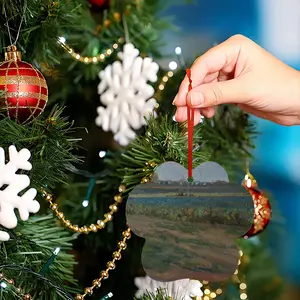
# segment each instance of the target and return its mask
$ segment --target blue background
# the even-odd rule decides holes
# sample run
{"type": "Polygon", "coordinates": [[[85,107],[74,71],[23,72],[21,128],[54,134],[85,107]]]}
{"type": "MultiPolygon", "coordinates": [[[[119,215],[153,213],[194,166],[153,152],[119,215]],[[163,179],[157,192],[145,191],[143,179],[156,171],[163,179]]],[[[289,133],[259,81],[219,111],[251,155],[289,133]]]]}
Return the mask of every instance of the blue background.
{"type": "MultiPolygon", "coordinates": [[[[251,170],[259,182],[260,187],[269,191],[277,202],[285,222],[280,228],[286,230],[279,233],[274,221],[268,228],[271,237],[270,244],[270,249],[278,263],[280,271],[290,282],[300,284],[300,203],[300,127],[283,127],[264,120],[257,120],[257,130],[261,133],[256,141],[255,160],[252,164],[251,170]]],[[[211,47],[214,43],[223,41],[232,35],[239,33],[247,36],[276,54],[276,49],[269,48],[261,33],[264,20],[261,16],[259,1],[249,0],[235,0],[225,1],[215,0],[205,1],[197,0],[194,5],[172,6],[163,14],[175,16],[174,20],[176,25],[182,29],[178,32],[166,32],[164,38],[166,43],[165,52],[175,59],[174,50],[176,46],[180,46],[183,50],[184,57],[189,60],[211,47]]],[[[300,64],[300,50],[299,58],[290,62],[287,57],[278,57],[299,70],[300,64]]],[[[300,37],[295,35],[295,39],[300,37]]]]}

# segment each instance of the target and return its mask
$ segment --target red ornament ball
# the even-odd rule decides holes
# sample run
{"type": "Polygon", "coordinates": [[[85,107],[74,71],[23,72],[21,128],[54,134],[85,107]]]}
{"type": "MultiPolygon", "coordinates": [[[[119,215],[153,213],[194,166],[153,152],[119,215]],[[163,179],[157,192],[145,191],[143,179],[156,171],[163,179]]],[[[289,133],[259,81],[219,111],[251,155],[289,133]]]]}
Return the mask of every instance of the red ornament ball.
{"type": "Polygon", "coordinates": [[[268,197],[262,192],[258,190],[258,186],[256,181],[251,174],[247,174],[244,179],[242,184],[248,191],[253,198],[254,206],[254,218],[253,223],[251,227],[248,232],[242,237],[246,239],[257,235],[265,230],[269,223],[271,219],[271,214],[272,212],[270,203],[268,197]]]}
{"type": "Polygon", "coordinates": [[[109,7],[110,5],[110,0],[89,0],[89,3],[99,8],[105,9],[109,7]]]}
{"type": "Polygon", "coordinates": [[[0,64],[0,90],[5,91],[5,95],[0,97],[0,107],[5,109],[8,117],[20,123],[25,123],[31,121],[39,116],[43,111],[46,105],[48,98],[48,89],[46,81],[41,72],[28,63],[21,61],[20,51],[19,53],[14,45],[13,47],[8,47],[8,51],[5,56],[5,61],[0,64]]]}

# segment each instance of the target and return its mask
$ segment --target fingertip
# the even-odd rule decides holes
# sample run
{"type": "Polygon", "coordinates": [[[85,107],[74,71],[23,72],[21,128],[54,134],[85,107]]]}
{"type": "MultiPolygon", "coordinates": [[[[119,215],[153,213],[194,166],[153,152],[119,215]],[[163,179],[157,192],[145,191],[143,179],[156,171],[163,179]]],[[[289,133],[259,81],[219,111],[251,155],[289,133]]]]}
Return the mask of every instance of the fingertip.
{"type": "Polygon", "coordinates": [[[183,122],[187,121],[187,108],[186,106],[184,107],[178,107],[175,114],[175,120],[178,122],[183,122]]]}
{"type": "Polygon", "coordinates": [[[201,113],[199,109],[196,109],[194,112],[194,126],[198,125],[200,123],[201,119],[201,113]]]}
{"type": "Polygon", "coordinates": [[[185,77],[182,82],[180,86],[177,94],[175,98],[174,97],[173,105],[177,105],[175,106],[180,107],[186,106],[186,99],[188,91],[188,79],[185,75],[185,77]]]}
{"type": "Polygon", "coordinates": [[[215,111],[214,107],[209,107],[201,109],[201,113],[207,118],[212,118],[214,116],[215,112],[215,111]]]}

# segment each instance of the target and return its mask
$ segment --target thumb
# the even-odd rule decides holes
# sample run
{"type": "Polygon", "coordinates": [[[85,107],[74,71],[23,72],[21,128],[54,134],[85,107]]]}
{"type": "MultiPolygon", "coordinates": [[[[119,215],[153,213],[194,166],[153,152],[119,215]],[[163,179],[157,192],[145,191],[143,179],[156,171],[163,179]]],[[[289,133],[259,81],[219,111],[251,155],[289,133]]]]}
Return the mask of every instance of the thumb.
{"type": "Polygon", "coordinates": [[[194,88],[188,93],[187,98],[187,105],[191,107],[198,108],[210,107],[215,106],[222,104],[235,104],[237,103],[242,104],[247,102],[250,97],[248,91],[251,90],[247,88],[243,82],[237,79],[233,79],[231,80],[200,85],[194,88]]]}

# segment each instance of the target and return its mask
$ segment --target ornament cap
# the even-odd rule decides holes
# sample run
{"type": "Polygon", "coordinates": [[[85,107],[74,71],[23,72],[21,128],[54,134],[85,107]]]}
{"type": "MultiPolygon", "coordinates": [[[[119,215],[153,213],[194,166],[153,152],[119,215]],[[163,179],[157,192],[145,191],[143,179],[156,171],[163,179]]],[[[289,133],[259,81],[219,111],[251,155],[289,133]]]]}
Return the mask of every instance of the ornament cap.
{"type": "Polygon", "coordinates": [[[14,45],[12,45],[7,47],[7,52],[5,52],[5,61],[11,61],[9,60],[17,61],[22,59],[21,52],[16,49],[18,48],[14,45]]]}

